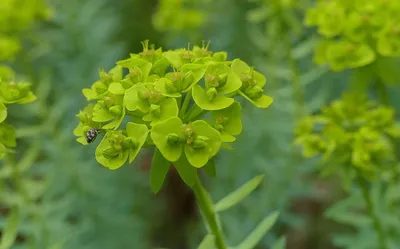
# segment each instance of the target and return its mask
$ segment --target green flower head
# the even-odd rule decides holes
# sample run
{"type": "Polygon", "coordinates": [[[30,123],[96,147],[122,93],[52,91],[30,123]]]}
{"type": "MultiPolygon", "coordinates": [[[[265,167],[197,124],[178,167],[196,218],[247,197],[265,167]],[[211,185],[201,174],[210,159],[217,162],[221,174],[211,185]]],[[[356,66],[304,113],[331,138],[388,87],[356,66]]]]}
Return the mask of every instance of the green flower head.
{"type": "Polygon", "coordinates": [[[213,111],[212,116],[215,121],[214,128],[218,130],[221,134],[221,138],[223,142],[233,142],[236,140],[235,136],[239,135],[242,130],[242,125],[241,118],[242,110],[241,106],[239,102],[235,102],[227,108],[221,110],[213,111]]]}
{"type": "Polygon", "coordinates": [[[32,93],[31,88],[31,84],[26,82],[22,82],[16,83],[12,81],[11,82],[7,82],[3,81],[0,78],[0,102],[4,103],[5,104],[24,104],[29,103],[35,100],[36,100],[36,96],[32,93]]]}
{"type": "Polygon", "coordinates": [[[129,121],[126,126],[126,131],[119,130],[115,131],[112,130],[107,132],[102,140],[96,149],[96,160],[102,165],[112,170],[117,169],[124,165],[129,157],[129,164],[133,161],[146,141],[148,133],[149,132],[147,126],[142,124],[136,124],[129,121]]]}
{"type": "Polygon", "coordinates": [[[204,79],[204,86],[196,85],[192,88],[192,92],[193,98],[196,104],[201,108],[205,110],[218,110],[226,108],[234,102],[233,98],[224,95],[235,93],[242,85],[239,77],[233,72],[231,68],[224,63],[218,63],[214,62],[208,64],[205,72],[204,79]]]}
{"type": "Polygon", "coordinates": [[[93,121],[93,112],[95,104],[91,103],[86,106],[83,110],[79,111],[79,114],[75,115],[79,118],[79,123],[77,127],[73,130],[74,135],[78,137],[76,140],[80,143],[84,145],[87,145],[86,136],[86,134],[90,129],[95,128],[100,129],[102,126],[102,122],[97,122],[93,121]]]}
{"type": "Polygon", "coordinates": [[[232,63],[231,67],[234,72],[239,76],[242,83],[239,93],[257,107],[261,108],[265,108],[269,107],[273,100],[272,98],[264,94],[263,88],[266,84],[266,80],[265,76],[251,68],[246,63],[239,59],[235,59],[232,63]]]}
{"type": "Polygon", "coordinates": [[[198,120],[188,124],[183,124],[181,120],[177,117],[174,117],[154,125],[151,131],[151,137],[154,143],[166,159],[171,162],[175,162],[179,160],[183,152],[184,153],[189,163],[193,166],[199,168],[204,166],[209,160],[211,158],[217,154],[221,145],[221,136],[219,132],[213,128],[206,122],[202,120],[198,120]]]}

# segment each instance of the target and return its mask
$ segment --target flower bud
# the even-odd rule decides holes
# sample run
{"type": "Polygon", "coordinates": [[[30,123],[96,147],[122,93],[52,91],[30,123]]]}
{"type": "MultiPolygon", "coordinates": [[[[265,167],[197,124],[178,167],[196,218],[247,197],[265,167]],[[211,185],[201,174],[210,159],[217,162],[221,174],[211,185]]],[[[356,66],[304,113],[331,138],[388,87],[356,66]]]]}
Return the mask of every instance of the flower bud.
{"type": "Polygon", "coordinates": [[[167,143],[170,145],[174,146],[180,143],[181,140],[178,134],[174,133],[170,133],[169,135],[168,133],[167,139],[167,143]]]}
{"type": "Polygon", "coordinates": [[[219,131],[222,131],[224,128],[225,127],[221,124],[218,123],[214,125],[215,129],[219,131]]]}
{"type": "Polygon", "coordinates": [[[222,74],[218,76],[218,86],[220,87],[224,86],[227,82],[228,74],[224,73],[226,74],[222,74]]]}
{"type": "Polygon", "coordinates": [[[245,93],[252,99],[258,99],[262,97],[263,93],[263,89],[258,86],[252,86],[254,87],[250,87],[245,90],[245,93]]]}
{"type": "Polygon", "coordinates": [[[219,85],[219,79],[217,75],[213,74],[207,74],[205,78],[206,86],[214,87],[218,87],[219,85]]]}
{"type": "Polygon", "coordinates": [[[203,148],[207,146],[207,142],[205,141],[209,140],[209,138],[202,136],[197,136],[194,140],[191,146],[196,149],[203,148]]]}
{"type": "Polygon", "coordinates": [[[115,148],[111,147],[106,149],[105,149],[102,153],[105,158],[110,159],[110,160],[116,158],[119,154],[119,150],[118,152],[115,148]]]}
{"type": "Polygon", "coordinates": [[[122,112],[122,106],[118,105],[114,106],[113,106],[109,108],[109,111],[112,115],[117,116],[121,116],[122,112]]]}
{"type": "Polygon", "coordinates": [[[138,143],[137,144],[137,140],[133,137],[127,137],[129,138],[125,138],[125,139],[122,143],[122,148],[125,149],[132,149],[136,148],[138,143]]]}
{"type": "Polygon", "coordinates": [[[106,96],[104,99],[104,103],[106,107],[111,107],[113,105],[114,101],[111,97],[106,96]]]}
{"type": "Polygon", "coordinates": [[[212,87],[213,88],[208,89],[206,93],[209,101],[210,101],[214,100],[217,95],[217,91],[216,88],[212,87]]]}
{"type": "Polygon", "coordinates": [[[19,94],[21,98],[26,96],[26,94],[30,91],[31,85],[30,83],[22,82],[21,82],[17,84],[17,89],[19,90],[19,94]]]}

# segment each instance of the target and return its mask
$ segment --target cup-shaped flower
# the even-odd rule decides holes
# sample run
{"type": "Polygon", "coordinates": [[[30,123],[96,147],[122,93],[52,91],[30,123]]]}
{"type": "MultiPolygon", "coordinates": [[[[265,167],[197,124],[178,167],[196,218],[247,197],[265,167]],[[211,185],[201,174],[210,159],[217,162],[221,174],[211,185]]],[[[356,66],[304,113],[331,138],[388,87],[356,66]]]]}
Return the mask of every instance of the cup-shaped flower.
{"type": "Polygon", "coordinates": [[[168,98],[157,104],[151,104],[150,107],[149,113],[143,117],[144,122],[145,121],[150,121],[152,126],[157,123],[163,121],[172,117],[174,117],[178,116],[179,110],[177,102],[175,98],[168,98]]]}
{"type": "Polygon", "coordinates": [[[337,71],[341,71],[347,68],[356,68],[360,67],[365,66],[371,63],[376,59],[376,55],[372,48],[368,44],[363,44],[359,45],[346,40],[342,40],[329,43],[324,45],[325,46],[326,59],[330,66],[332,70],[337,71]]]}
{"type": "Polygon", "coordinates": [[[115,129],[119,127],[123,120],[125,116],[125,109],[123,103],[123,95],[115,95],[108,92],[107,96],[102,96],[100,100],[96,103],[93,109],[93,116],[92,121],[104,123],[105,122],[110,122],[101,127],[104,129],[115,129]]]}
{"type": "Polygon", "coordinates": [[[164,52],[163,55],[169,62],[173,67],[178,69],[182,67],[184,65],[188,63],[191,63],[195,57],[194,53],[191,50],[187,49],[175,49],[177,50],[172,50],[164,52]]]}
{"type": "Polygon", "coordinates": [[[130,164],[135,158],[144,144],[147,138],[149,132],[147,126],[142,124],[136,124],[129,121],[126,126],[126,131],[119,130],[117,131],[112,130],[107,132],[102,140],[96,149],[95,156],[96,154],[96,160],[102,165],[112,170],[117,169],[124,165],[128,158],[130,164]]]}
{"type": "Polygon", "coordinates": [[[167,98],[162,95],[161,91],[158,90],[153,83],[141,83],[143,84],[138,84],[125,91],[124,99],[123,100],[127,110],[132,111],[132,112],[138,110],[144,113],[148,113],[152,105],[156,104],[157,105],[167,98]]]}
{"type": "Polygon", "coordinates": [[[164,96],[173,97],[181,97],[181,94],[190,90],[192,86],[199,82],[204,75],[207,66],[200,64],[184,64],[179,71],[171,72],[166,74],[165,78],[161,78],[155,82],[155,88],[161,91],[164,96]]]}
{"type": "Polygon", "coordinates": [[[194,85],[192,89],[192,94],[193,98],[196,103],[201,109],[208,110],[218,110],[226,108],[231,105],[234,101],[234,99],[230,97],[226,97],[225,95],[233,93],[240,89],[242,84],[239,77],[234,73],[230,67],[223,63],[217,63],[213,62],[209,63],[205,72],[204,80],[205,86],[203,87],[199,85],[194,85]]]}
{"type": "Polygon", "coordinates": [[[221,136],[222,142],[233,142],[236,140],[235,136],[239,135],[242,130],[242,124],[241,120],[242,110],[241,106],[239,102],[235,102],[227,108],[221,110],[213,111],[212,116],[215,121],[214,128],[220,132],[221,136]]]}
{"type": "Polygon", "coordinates": [[[269,107],[273,100],[270,96],[265,95],[263,88],[266,83],[266,79],[264,75],[256,71],[249,66],[243,61],[239,59],[234,59],[231,65],[232,70],[241,78],[242,85],[238,93],[248,100],[257,107],[261,108],[265,108],[269,107]]]}
{"type": "MultiPolygon", "coordinates": [[[[16,83],[12,81],[10,82],[2,81],[0,78],[0,102],[1,102],[5,104],[22,104],[29,103],[35,100],[36,100],[36,96],[32,93],[31,88],[31,84],[26,82],[22,82],[16,83]]],[[[3,107],[3,111],[4,113],[4,109],[3,107]]]]}
{"type": "Polygon", "coordinates": [[[151,137],[154,143],[164,157],[171,162],[175,162],[179,160],[183,152],[185,153],[187,159],[191,165],[198,168],[202,167],[207,163],[209,159],[216,155],[220,148],[221,144],[221,136],[219,132],[213,128],[206,122],[200,119],[189,124],[183,124],[180,118],[174,117],[154,125],[151,131],[151,137]]]}
{"type": "Polygon", "coordinates": [[[89,104],[82,110],[76,115],[79,119],[79,123],[77,127],[73,130],[74,135],[78,137],[76,141],[84,145],[87,145],[86,134],[89,130],[93,128],[97,128],[98,129],[102,127],[102,123],[100,122],[96,122],[92,120],[93,116],[93,111],[95,104],[91,103],[92,104],[89,104]]]}
{"type": "Polygon", "coordinates": [[[119,82],[121,81],[123,76],[122,67],[118,65],[114,67],[107,73],[102,70],[99,71],[99,77],[100,79],[92,84],[91,88],[84,88],[82,91],[83,95],[85,96],[88,101],[101,99],[102,95],[106,94],[110,84],[114,82],[119,82]]]}
{"type": "Polygon", "coordinates": [[[130,72],[125,76],[124,80],[126,85],[139,83],[142,82],[147,82],[148,77],[150,73],[150,71],[152,67],[152,63],[151,63],[146,60],[138,58],[135,56],[131,55],[131,58],[126,59],[118,61],[117,64],[123,68],[127,68],[130,72]]]}

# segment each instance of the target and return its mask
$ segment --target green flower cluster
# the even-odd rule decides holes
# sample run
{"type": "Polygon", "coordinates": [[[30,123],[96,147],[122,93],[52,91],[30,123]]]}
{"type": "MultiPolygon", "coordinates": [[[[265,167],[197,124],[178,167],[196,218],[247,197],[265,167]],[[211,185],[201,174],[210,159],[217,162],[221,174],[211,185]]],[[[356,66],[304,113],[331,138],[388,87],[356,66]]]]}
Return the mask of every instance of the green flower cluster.
{"type": "Polygon", "coordinates": [[[31,84],[24,82],[14,83],[16,82],[5,82],[0,79],[0,160],[8,153],[12,151],[12,148],[16,148],[16,140],[14,127],[4,122],[7,117],[7,104],[24,104],[29,103],[35,100],[36,96],[32,93],[31,88],[31,84]]]}
{"type": "Polygon", "coordinates": [[[325,38],[317,48],[315,58],[316,63],[321,64],[329,64],[333,71],[340,71],[345,69],[362,67],[375,61],[378,56],[391,57],[400,55],[400,17],[398,13],[400,12],[400,2],[396,0],[373,0],[369,1],[359,0],[350,1],[342,0],[326,0],[318,2],[315,8],[308,10],[305,20],[305,24],[309,26],[317,26],[319,34],[325,38]]]}
{"type": "Polygon", "coordinates": [[[20,33],[32,25],[38,19],[43,19],[49,17],[49,9],[45,7],[45,0],[38,0],[34,1],[28,0],[2,0],[0,10],[0,160],[16,146],[15,127],[4,122],[7,117],[7,109],[6,105],[13,104],[25,104],[34,101],[36,97],[31,90],[31,84],[26,82],[21,82],[17,83],[13,80],[15,77],[15,72],[6,64],[13,61],[20,48],[20,33]]]}
{"type": "Polygon", "coordinates": [[[118,61],[109,72],[99,71],[99,81],[94,82],[90,88],[83,89],[83,94],[90,103],[77,115],[79,123],[74,131],[78,142],[85,145],[92,141],[93,129],[105,135],[96,150],[96,159],[102,165],[111,169],[116,169],[122,166],[128,158],[131,163],[142,147],[155,146],[166,160],[173,163],[183,159],[196,168],[203,167],[217,154],[223,143],[232,143],[242,130],[241,115],[242,109],[240,103],[235,100],[234,96],[241,96],[260,108],[267,108],[272,102],[272,98],[264,94],[263,88],[267,79],[261,74],[239,59],[228,61],[226,52],[213,52],[208,49],[208,43],[188,49],[180,49],[164,51],[160,48],[156,49],[145,41],[143,45],[143,51],[137,54],[131,54],[130,58],[118,61]],[[207,120],[200,119],[207,113],[211,114],[207,120]]]}
{"type": "Polygon", "coordinates": [[[322,108],[321,114],[306,117],[297,125],[295,143],[303,146],[303,152],[305,157],[322,156],[322,160],[327,161],[329,160],[337,165],[351,165],[369,174],[374,174],[378,169],[381,170],[386,166],[391,167],[395,160],[393,140],[400,138],[400,128],[395,122],[395,111],[393,108],[379,105],[376,102],[367,100],[365,96],[347,93],[343,95],[343,99],[335,101],[329,106],[322,108]]]}
{"type": "Polygon", "coordinates": [[[158,30],[163,31],[180,31],[197,28],[202,25],[206,18],[206,13],[200,10],[199,5],[210,1],[208,0],[195,1],[193,0],[160,0],[158,4],[158,8],[153,17],[153,21],[154,25],[158,30]]]}
{"type": "MultiPolygon", "coordinates": [[[[2,0],[0,10],[0,61],[9,61],[13,60],[15,55],[20,50],[20,40],[18,36],[19,32],[23,31],[32,25],[35,20],[49,18],[51,12],[45,5],[45,0],[37,0],[33,1],[29,0],[2,0]]],[[[10,76],[11,70],[7,67],[0,65],[0,77],[10,76]]]]}

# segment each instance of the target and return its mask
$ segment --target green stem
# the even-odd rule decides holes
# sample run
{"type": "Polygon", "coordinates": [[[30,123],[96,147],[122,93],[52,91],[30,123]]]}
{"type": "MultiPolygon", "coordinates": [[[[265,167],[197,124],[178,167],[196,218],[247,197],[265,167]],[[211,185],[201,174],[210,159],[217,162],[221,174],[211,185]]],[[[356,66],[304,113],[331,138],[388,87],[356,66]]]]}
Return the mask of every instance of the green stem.
{"type": "Polygon", "coordinates": [[[379,243],[381,249],[388,249],[386,237],[380,220],[379,219],[374,209],[373,203],[370,195],[369,188],[367,182],[363,178],[360,172],[357,171],[357,181],[362,192],[363,198],[366,204],[368,213],[372,219],[373,223],[375,229],[378,234],[379,243]]]}
{"type": "Polygon", "coordinates": [[[186,95],[184,101],[182,105],[179,113],[179,117],[182,119],[184,116],[186,112],[188,106],[190,102],[192,96],[192,92],[193,91],[189,90],[186,95]]]}
{"type": "Polygon", "coordinates": [[[225,242],[220,226],[218,224],[216,212],[215,212],[211,198],[209,194],[202,185],[202,184],[198,176],[196,182],[192,188],[194,192],[196,199],[202,214],[207,225],[215,239],[215,242],[218,249],[227,249],[228,247],[225,242]]]}
{"type": "Polygon", "coordinates": [[[206,111],[202,109],[198,106],[195,103],[188,112],[183,116],[183,120],[186,122],[188,122],[195,119],[200,116],[207,112],[206,111]]]}

